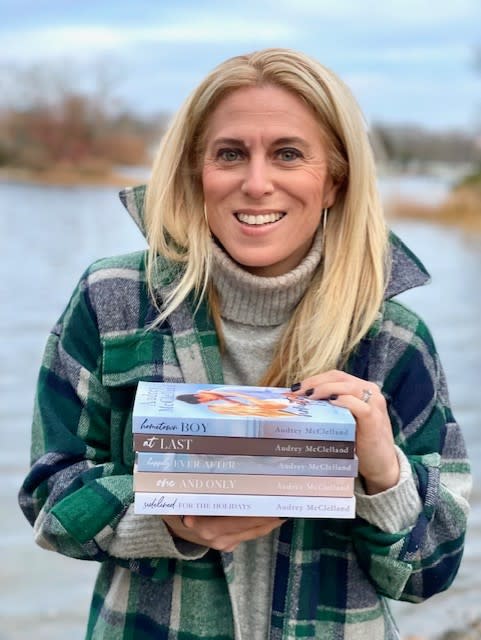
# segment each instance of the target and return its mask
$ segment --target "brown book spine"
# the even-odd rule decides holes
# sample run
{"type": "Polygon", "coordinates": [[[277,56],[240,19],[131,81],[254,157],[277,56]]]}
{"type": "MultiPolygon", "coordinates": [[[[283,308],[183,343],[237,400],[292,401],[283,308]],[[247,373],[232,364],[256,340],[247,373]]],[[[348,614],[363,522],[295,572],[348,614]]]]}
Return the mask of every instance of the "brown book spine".
{"type": "Polygon", "coordinates": [[[141,434],[134,434],[133,446],[135,451],[142,452],[174,452],[200,454],[285,456],[341,458],[352,459],[355,453],[354,441],[306,440],[272,439],[268,438],[193,436],[177,436],[141,434]]]}
{"type": "Polygon", "coordinates": [[[140,472],[134,469],[134,492],[187,493],[249,495],[352,497],[354,490],[354,477],[303,476],[249,475],[176,473],[140,472]]]}

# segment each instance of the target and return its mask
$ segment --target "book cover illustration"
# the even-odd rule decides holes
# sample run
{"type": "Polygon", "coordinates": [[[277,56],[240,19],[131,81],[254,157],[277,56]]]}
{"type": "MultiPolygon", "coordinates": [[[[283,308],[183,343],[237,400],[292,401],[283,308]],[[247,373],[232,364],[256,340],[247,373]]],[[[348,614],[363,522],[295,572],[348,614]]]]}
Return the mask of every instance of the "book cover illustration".
{"type": "Polygon", "coordinates": [[[230,436],[264,438],[319,439],[350,441],[355,440],[355,422],[351,413],[346,409],[334,406],[327,402],[294,395],[288,388],[260,387],[178,383],[165,383],[140,381],[138,385],[133,411],[132,429],[134,433],[146,433],[206,436],[230,436]]]}

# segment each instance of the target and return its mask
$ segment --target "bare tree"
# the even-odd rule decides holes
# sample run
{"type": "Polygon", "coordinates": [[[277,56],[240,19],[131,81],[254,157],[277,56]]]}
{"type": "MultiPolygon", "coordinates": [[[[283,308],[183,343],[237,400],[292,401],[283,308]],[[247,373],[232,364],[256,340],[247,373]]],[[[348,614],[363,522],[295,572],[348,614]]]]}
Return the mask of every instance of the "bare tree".
{"type": "Polygon", "coordinates": [[[158,137],[160,128],[165,122],[165,118],[160,118],[159,122],[149,121],[133,114],[123,106],[115,92],[118,86],[121,69],[109,60],[98,62],[91,70],[69,62],[13,68],[0,67],[0,163],[39,170],[59,165],[95,170],[107,170],[112,164],[141,164],[149,161],[148,152],[153,136],[158,137]]]}

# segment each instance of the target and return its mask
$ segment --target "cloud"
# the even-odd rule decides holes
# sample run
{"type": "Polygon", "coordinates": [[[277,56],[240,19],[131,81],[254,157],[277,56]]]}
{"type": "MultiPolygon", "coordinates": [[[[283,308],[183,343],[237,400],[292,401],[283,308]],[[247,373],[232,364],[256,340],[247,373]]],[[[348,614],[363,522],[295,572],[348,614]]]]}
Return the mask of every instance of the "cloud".
{"type": "Polygon", "coordinates": [[[361,22],[368,31],[380,24],[393,23],[401,27],[412,26],[433,28],[437,25],[450,24],[458,19],[465,20],[469,15],[473,18],[477,15],[481,19],[481,9],[478,0],[437,0],[435,4],[430,0],[392,0],[384,3],[379,0],[366,0],[356,3],[351,0],[339,0],[332,2],[325,0],[296,0],[294,6],[290,0],[275,0],[277,6],[285,10],[294,10],[297,16],[315,17],[319,18],[319,26],[322,30],[323,21],[342,20],[339,24],[339,28],[361,22]]]}
{"type": "Polygon", "coordinates": [[[174,23],[162,26],[146,27],[117,28],[94,25],[59,25],[55,27],[44,27],[25,30],[21,32],[4,32],[2,36],[2,55],[11,59],[25,61],[29,59],[48,58],[70,55],[74,55],[78,58],[91,57],[98,54],[113,53],[140,45],[208,44],[212,45],[230,43],[245,43],[257,40],[272,41],[281,40],[291,36],[293,31],[289,25],[272,22],[259,24],[253,24],[246,20],[231,19],[222,21],[216,20],[192,23],[174,23]]]}
{"type": "MultiPolygon", "coordinates": [[[[350,0],[233,0],[221,4],[214,0],[153,3],[149,0],[138,0],[134,3],[118,3],[112,0],[99,3],[98,11],[88,15],[77,3],[44,0],[33,3],[26,12],[12,9],[0,26],[2,37],[0,64],[13,67],[38,63],[46,68],[60,65],[67,69],[73,82],[80,83],[83,75],[102,64],[120,77],[115,89],[139,110],[161,101],[166,108],[175,108],[205,74],[222,60],[243,52],[270,46],[284,46],[305,51],[340,75],[360,98],[368,113],[394,120],[409,112],[429,123],[437,116],[465,124],[480,102],[479,77],[473,73],[474,47],[480,42],[481,4],[479,0],[439,0],[433,5],[432,0],[393,0],[388,3],[372,0],[354,3],[350,0]]],[[[28,4],[32,0],[17,0],[18,6],[28,4]]]]}
{"type": "Polygon", "coordinates": [[[432,63],[436,64],[450,62],[463,59],[467,61],[472,54],[472,49],[469,45],[461,43],[453,43],[449,44],[426,46],[425,45],[407,46],[384,47],[381,54],[378,50],[351,51],[351,55],[361,62],[367,62],[378,61],[381,55],[383,63],[407,64],[416,63],[432,63]]]}

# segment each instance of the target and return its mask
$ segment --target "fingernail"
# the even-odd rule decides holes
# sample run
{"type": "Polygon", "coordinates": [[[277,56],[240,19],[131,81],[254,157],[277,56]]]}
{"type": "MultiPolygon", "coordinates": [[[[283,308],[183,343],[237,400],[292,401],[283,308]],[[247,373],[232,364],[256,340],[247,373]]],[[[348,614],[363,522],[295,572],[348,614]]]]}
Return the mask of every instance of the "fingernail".
{"type": "Polygon", "coordinates": [[[308,396],[309,396],[313,395],[314,391],[314,388],[310,388],[306,390],[305,395],[308,396]]]}
{"type": "Polygon", "coordinates": [[[336,400],[338,399],[338,395],[337,394],[333,394],[329,396],[329,400],[336,400]]]}
{"type": "Polygon", "coordinates": [[[290,388],[291,391],[294,392],[298,391],[301,387],[301,383],[299,382],[295,382],[297,383],[292,384],[290,388]]]}

